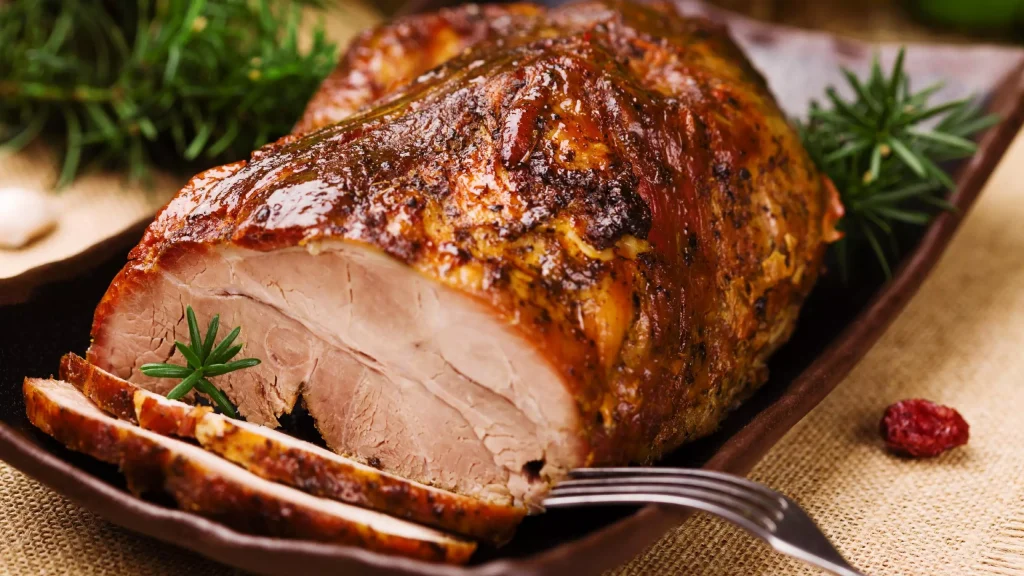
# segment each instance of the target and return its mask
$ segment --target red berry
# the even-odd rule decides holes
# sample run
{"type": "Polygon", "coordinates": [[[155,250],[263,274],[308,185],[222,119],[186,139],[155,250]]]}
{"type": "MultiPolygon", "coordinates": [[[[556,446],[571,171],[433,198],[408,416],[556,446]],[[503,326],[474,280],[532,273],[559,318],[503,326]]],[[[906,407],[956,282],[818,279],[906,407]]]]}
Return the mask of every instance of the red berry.
{"type": "Polygon", "coordinates": [[[896,454],[914,457],[931,457],[936,456],[952,448],[966,444],[969,438],[969,425],[955,409],[921,399],[910,399],[895,403],[887,408],[880,424],[880,430],[888,448],[896,454]]]}

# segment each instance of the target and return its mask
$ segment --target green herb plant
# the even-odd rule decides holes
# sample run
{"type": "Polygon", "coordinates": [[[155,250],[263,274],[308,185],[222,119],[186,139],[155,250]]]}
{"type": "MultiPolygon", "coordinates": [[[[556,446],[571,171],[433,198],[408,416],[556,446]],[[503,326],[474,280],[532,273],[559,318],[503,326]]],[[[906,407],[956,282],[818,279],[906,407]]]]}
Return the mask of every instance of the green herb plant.
{"type": "Polygon", "coordinates": [[[819,168],[830,177],[840,194],[847,213],[839,225],[845,236],[835,246],[840,271],[844,279],[849,277],[851,251],[865,243],[873,251],[886,277],[891,277],[890,259],[899,253],[893,226],[899,224],[926,225],[937,210],[953,208],[945,198],[956,186],[942,167],[942,163],[971,156],[977,149],[969,137],[997,123],[998,117],[983,114],[973,98],[930,106],[928,100],[943,86],[939,83],[913,93],[904,66],[905,51],[901,49],[889,74],[884,75],[877,57],[866,81],[846,69],[842,71],[855,95],[852,100],[846,100],[831,86],[826,92],[829,109],[812,102],[807,122],[800,125],[802,141],[819,168]]]}
{"type": "Polygon", "coordinates": [[[310,97],[335,64],[336,47],[326,40],[322,26],[314,27],[308,48],[300,48],[299,33],[304,2],[285,0],[10,0],[0,3],[0,146],[16,151],[41,137],[64,152],[58,186],[69,184],[86,162],[127,171],[132,179],[142,178],[150,166],[190,173],[213,164],[246,158],[251,151],[289,132],[310,97]]]}
{"type": "Polygon", "coordinates": [[[165,363],[149,363],[142,365],[141,370],[147,376],[158,378],[174,378],[182,380],[166,396],[170,399],[180,399],[195,388],[207,396],[227,415],[233,418],[238,418],[236,410],[224,393],[212,384],[210,378],[261,364],[259,359],[251,358],[231,361],[243,348],[242,344],[233,345],[241,331],[241,327],[235,327],[215,348],[214,344],[219,327],[219,314],[212,317],[204,338],[200,332],[194,311],[190,305],[186,311],[190,340],[189,346],[176,340],[175,347],[186,360],[187,366],[182,366],[165,363]]]}

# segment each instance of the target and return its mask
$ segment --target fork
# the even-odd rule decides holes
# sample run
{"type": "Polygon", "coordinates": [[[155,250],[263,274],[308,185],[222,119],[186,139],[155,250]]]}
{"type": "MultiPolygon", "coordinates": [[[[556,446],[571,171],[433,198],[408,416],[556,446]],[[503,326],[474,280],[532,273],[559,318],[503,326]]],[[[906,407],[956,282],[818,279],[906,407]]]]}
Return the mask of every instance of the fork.
{"type": "Polygon", "coordinates": [[[620,468],[583,468],[570,471],[568,479],[557,484],[543,502],[546,508],[564,508],[599,505],[627,505],[652,504],[672,505],[712,513],[739,526],[767,543],[776,550],[821,568],[838,576],[866,576],[850,565],[832,545],[807,514],[791,499],[765,486],[744,478],[724,473],[697,469],[624,467],[620,468]]]}

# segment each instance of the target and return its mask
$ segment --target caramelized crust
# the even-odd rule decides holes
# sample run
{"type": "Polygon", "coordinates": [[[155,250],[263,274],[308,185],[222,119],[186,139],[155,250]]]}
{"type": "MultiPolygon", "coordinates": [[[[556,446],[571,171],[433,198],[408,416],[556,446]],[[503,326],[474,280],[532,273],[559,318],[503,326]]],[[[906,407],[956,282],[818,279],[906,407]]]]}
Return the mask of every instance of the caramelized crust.
{"type": "Polygon", "coordinates": [[[196,428],[196,438],[204,448],[244,467],[261,477],[297,487],[309,493],[381,511],[400,518],[429,525],[499,545],[509,541],[526,513],[526,508],[494,505],[385,474],[306,443],[288,439],[279,434],[269,435],[257,426],[214,415],[200,420],[196,428]]]}
{"type": "Polygon", "coordinates": [[[319,130],[286,138],[255,152],[250,160],[197,175],[158,216],[97,309],[93,333],[100,351],[110,336],[103,328],[122,300],[159,269],[187,253],[227,245],[266,252],[301,245],[315,254],[327,240],[375,247],[431,279],[488,305],[551,363],[576,401],[586,465],[648,462],[683,443],[711,432],[728,411],[767,379],[766,360],[792,333],[801,304],[817,278],[826,242],[835,238],[834,223],[841,211],[833,189],[826,185],[756,71],[720,27],[704,20],[682,18],[667,8],[608,0],[543,11],[534,7],[468,8],[400,21],[362,37],[315,99],[297,132],[323,125],[319,130]],[[425,74],[420,71],[465,47],[469,48],[425,74]]]}
{"type": "Polygon", "coordinates": [[[302,119],[295,126],[293,133],[299,134],[315,130],[342,120],[384,96],[392,93],[413,79],[457,56],[470,47],[484,41],[504,37],[539,15],[542,9],[533,5],[520,4],[508,6],[471,5],[405,19],[364,33],[353,41],[336,70],[325,81],[311,100],[302,119]]]}
{"type": "Polygon", "coordinates": [[[370,511],[314,497],[261,479],[194,446],[146,431],[134,425],[104,415],[73,387],[64,382],[26,378],[23,388],[27,414],[33,424],[70,448],[119,466],[132,492],[138,495],[155,491],[165,492],[175,499],[180,508],[211,518],[245,532],[347,544],[424,560],[465,563],[476,547],[473,543],[370,511]]]}
{"type": "Polygon", "coordinates": [[[390,515],[500,545],[511,538],[526,512],[525,508],[496,505],[392,476],[265,427],[232,420],[213,412],[207,407],[196,407],[170,400],[136,386],[90,364],[77,355],[69,353],[61,359],[61,376],[84,392],[99,407],[126,420],[137,421],[143,428],[165,435],[196,439],[202,447],[243,467],[262,478],[295,487],[308,493],[380,511],[390,515]],[[134,398],[130,415],[124,415],[122,401],[124,397],[134,398]]]}

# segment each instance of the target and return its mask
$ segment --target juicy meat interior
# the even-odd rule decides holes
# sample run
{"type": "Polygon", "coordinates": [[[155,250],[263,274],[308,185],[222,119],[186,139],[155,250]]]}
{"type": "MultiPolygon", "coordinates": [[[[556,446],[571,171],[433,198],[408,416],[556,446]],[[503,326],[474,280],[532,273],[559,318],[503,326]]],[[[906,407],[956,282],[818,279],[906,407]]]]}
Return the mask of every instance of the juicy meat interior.
{"type": "Polygon", "coordinates": [[[176,381],[145,378],[137,368],[146,362],[164,362],[173,354],[173,341],[188,339],[183,306],[193,305],[204,324],[203,312],[217,311],[224,326],[242,326],[246,355],[262,358],[261,366],[216,379],[248,421],[277,427],[277,417],[292,410],[301,394],[328,447],[411,479],[493,501],[507,501],[530,490],[530,462],[578,462],[578,441],[571,432],[576,425],[572,398],[538,351],[484,306],[422,276],[381,253],[358,245],[338,244],[313,254],[301,248],[262,252],[229,247],[189,252],[149,277],[144,289],[125,293],[117,315],[104,325],[115,338],[97,339],[90,353],[116,372],[161,393],[168,393],[176,381]]]}
{"type": "Polygon", "coordinates": [[[216,382],[251,422],[274,426],[302,400],[332,450],[404,477],[494,502],[532,505],[572,466],[644,462],[714,429],[725,413],[766,379],[765,360],[792,332],[801,303],[814,283],[841,208],[758,75],[720,27],[661,9],[608,0],[547,11],[529,6],[456,9],[387,25],[357,40],[312,103],[295,134],[255,152],[251,159],[199,174],[161,212],[96,310],[90,360],[101,367],[161,393],[174,382],[145,378],[138,366],[170,359],[174,340],[187,340],[184,307],[193,305],[201,323],[220,313],[222,325],[242,325],[247,355],[263,359],[259,367],[219,377],[216,382]]]}
{"type": "Polygon", "coordinates": [[[23,389],[28,417],[32,423],[70,448],[117,465],[125,475],[130,489],[137,494],[161,491],[175,499],[181,508],[215,519],[246,532],[358,545],[373,550],[398,554],[426,560],[464,563],[476,548],[473,543],[429,528],[366,509],[316,497],[258,477],[196,446],[156,434],[105,414],[69,382],[26,378],[23,389]]]}

